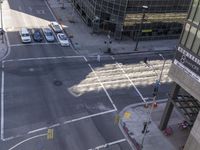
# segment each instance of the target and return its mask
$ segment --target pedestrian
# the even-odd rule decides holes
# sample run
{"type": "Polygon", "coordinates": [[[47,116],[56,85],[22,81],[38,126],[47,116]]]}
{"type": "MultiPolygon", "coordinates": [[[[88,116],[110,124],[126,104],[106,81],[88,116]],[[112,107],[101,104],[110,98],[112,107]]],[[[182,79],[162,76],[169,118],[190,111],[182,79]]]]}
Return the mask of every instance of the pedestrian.
{"type": "Polygon", "coordinates": [[[147,134],[149,131],[147,129],[147,124],[146,120],[143,124],[143,128],[142,132],[144,135],[145,131],[147,134]]]}
{"type": "Polygon", "coordinates": [[[97,61],[100,62],[101,60],[100,59],[100,55],[97,55],[97,61]]]}

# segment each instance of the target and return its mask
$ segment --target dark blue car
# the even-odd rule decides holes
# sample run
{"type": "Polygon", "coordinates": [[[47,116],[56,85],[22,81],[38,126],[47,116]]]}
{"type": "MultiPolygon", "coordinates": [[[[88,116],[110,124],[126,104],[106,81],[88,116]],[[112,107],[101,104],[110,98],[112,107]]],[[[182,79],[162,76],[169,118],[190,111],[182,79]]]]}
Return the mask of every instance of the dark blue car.
{"type": "Polygon", "coordinates": [[[33,29],[32,32],[32,34],[34,41],[39,42],[41,42],[43,39],[42,34],[39,29],[33,29]]]}

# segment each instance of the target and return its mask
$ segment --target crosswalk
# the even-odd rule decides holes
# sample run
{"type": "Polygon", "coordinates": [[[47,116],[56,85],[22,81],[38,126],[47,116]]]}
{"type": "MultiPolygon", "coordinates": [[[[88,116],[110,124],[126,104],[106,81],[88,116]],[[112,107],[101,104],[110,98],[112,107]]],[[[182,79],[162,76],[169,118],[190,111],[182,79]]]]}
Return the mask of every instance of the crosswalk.
{"type": "MultiPolygon", "coordinates": [[[[92,72],[88,74],[84,80],[83,80],[78,84],[71,87],[71,91],[79,96],[85,93],[93,91],[98,91],[102,90],[102,87],[100,83],[101,82],[106,89],[117,89],[128,88],[132,86],[130,79],[134,84],[136,86],[146,86],[154,84],[156,80],[158,80],[162,68],[163,62],[162,60],[156,60],[150,62],[151,66],[155,69],[153,69],[149,67],[143,63],[142,62],[138,64],[118,64],[116,63],[106,64],[102,67],[98,67],[94,68],[95,74],[92,72]],[[100,82],[98,82],[97,78],[99,78],[100,82]]],[[[168,77],[168,72],[171,65],[171,60],[167,60],[164,67],[163,74],[161,79],[161,83],[169,83],[173,81],[168,77]]]]}

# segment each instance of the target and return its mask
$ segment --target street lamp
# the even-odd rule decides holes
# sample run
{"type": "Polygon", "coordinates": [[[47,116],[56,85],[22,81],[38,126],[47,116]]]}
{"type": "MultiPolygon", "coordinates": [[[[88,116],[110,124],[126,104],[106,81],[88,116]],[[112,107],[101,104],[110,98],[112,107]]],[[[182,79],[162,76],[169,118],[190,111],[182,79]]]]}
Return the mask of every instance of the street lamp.
{"type": "Polygon", "coordinates": [[[139,27],[139,28],[136,35],[136,43],[134,51],[138,51],[137,50],[139,42],[139,38],[140,36],[141,30],[145,17],[145,10],[149,9],[148,8],[148,6],[144,5],[142,7],[142,11],[143,13],[139,27]]]}
{"type": "MultiPolygon", "coordinates": [[[[157,79],[156,81],[153,92],[153,99],[151,107],[148,118],[147,117],[147,122],[145,122],[144,127],[145,127],[144,130],[144,135],[142,139],[141,146],[143,149],[144,140],[147,133],[148,127],[151,121],[151,116],[153,111],[154,105],[155,103],[156,105],[156,100],[159,89],[160,84],[164,68],[166,61],[166,60],[162,54],[158,54],[164,61],[162,67],[159,77],[158,81],[157,79]]],[[[147,61],[148,59],[146,56],[144,59],[144,63],[150,65],[147,61]]],[[[154,70],[155,71],[154,67],[152,67],[154,70]]],[[[157,72],[156,74],[158,75],[157,72]]]]}

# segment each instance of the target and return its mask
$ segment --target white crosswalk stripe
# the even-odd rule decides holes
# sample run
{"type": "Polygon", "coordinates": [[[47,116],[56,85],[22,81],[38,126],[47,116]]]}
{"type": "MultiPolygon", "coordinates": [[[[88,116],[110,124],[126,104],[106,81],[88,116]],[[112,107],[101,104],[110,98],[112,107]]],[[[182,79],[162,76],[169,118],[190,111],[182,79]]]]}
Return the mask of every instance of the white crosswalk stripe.
{"type": "MultiPolygon", "coordinates": [[[[119,67],[115,64],[107,64],[102,67],[100,67],[94,68],[96,74],[99,78],[106,89],[114,89],[127,88],[132,87],[130,80],[137,86],[141,86],[150,85],[154,84],[160,74],[162,68],[163,62],[164,61],[158,60],[156,61],[151,61],[150,64],[154,67],[155,71],[152,69],[148,67],[143,63],[137,64],[121,64],[119,65],[123,68],[124,72],[125,70],[126,76],[119,67]],[[127,75],[131,79],[129,80],[127,79],[127,75]],[[156,71],[157,73],[154,72],[156,71]]],[[[98,91],[102,90],[102,88],[99,82],[97,82],[97,78],[95,76],[93,72],[92,72],[86,76],[85,80],[82,81],[78,84],[72,87],[71,88],[71,92],[72,91],[78,95],[81,95],[87,92],[94,91],[98,91]]],[[[167,60],[165,64],[161,81],[161,83],[169,83],[172,81],[171,80],[168,76],[168,72],[171,65],[171,60],[167,60]]]]}

